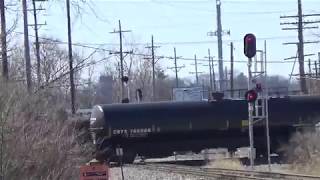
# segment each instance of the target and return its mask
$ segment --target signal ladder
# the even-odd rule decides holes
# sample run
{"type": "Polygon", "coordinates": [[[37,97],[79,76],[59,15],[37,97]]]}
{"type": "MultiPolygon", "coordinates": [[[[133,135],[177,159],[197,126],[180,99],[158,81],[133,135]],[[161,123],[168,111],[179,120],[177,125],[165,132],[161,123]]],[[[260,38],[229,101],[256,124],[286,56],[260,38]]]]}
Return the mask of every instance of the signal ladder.
{"type": "MultiPolygon", "coordinates": [[[[268,97],[267,74],[267,70],[266,55],[265,51],[257,50],[257,55],[253,59],[249,57],[248,68],[249,79],[248,88],[249,90],[252,89],[256,91],[258,95],[257,100],[253,103],[248,103],[249,113],[249,127],[251,124],[252,131],[255,124],[265,121],[266,129],[267,148],[268,164],[270,171],[270,165],[271,161],[270,156],[270,139],[269,130],[268,107],[268,97]],[[253,65],[253,72],[251,69],[253,65]]],[[[253,142],[253,133],[251,133],[250,137],[253,142]]],[[[253,168],[253,163],[251,159],[251,164],[253,168]]],[[[252,153],[250,153],[250,156],[254,156],[252,153]]],[[[250,158],[253,159],[253,157],[250,158]]]]}

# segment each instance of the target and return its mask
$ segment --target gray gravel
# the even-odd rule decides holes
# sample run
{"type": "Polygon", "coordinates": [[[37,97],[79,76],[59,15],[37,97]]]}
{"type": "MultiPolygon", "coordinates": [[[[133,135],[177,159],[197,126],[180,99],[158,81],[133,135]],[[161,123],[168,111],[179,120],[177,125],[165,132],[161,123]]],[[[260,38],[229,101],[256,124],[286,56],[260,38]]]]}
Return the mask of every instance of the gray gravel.
{"type": "MultiPolygon", "coordinates": [[[[206,180],[209,178],[198,177],[173,173],[169,173],[144,169],[140,167],[135,167],[131,166],[129,167],[125,167],[123,168],[124,174],[124,179],[127,180],[206,180]]],[[[122,180],[121,176],[121,172],[120,168],[112,168],[110,174],[110,179],[113,180],[122,180]]]]}

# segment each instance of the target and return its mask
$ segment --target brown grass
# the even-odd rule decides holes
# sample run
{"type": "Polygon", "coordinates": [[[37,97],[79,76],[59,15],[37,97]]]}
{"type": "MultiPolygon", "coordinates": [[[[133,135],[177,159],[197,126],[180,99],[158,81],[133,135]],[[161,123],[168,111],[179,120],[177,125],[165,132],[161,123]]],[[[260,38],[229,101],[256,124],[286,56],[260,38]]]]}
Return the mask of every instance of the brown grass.
{"type": "Polygon", "coordinates": [[[244,169],[244,168],[241,162],[239,161],[241,160],[235,159],[215,159],[217,160],[210,161],[207,166],[211,168],[218,168],[229,169],[240,170],[244,169]]]}
{"type": "Polygon", "coordinates": [[[11,85],[0,90],[1,133],[4,137],[0,144],[3,151],[3,161],[0,162],[3,168],[2,173],[5,179],[45,180],[78,179],[79,166],[88,160],[87,156],[90,147],[82,141],[83,145],[79,144],[79,133],[75,127],[75,122],[69,121],[65,112],[63,103],[56,102],[52,101],[54,95],[47,91],[33,95],[28,95],[22,87],[17,85],[11,85]]]}
{"type": "Polygon", "coordinates": [[[320,175],[320,133],[318,132],[312,131],[309,131],[305,132],[299,132],[294,135],[290,140],[288,145],[282,148],[286,154],[288,158],[288,161],[291,165],[291,170],[296,173],[306,174],[319,175],[320,175]]]}

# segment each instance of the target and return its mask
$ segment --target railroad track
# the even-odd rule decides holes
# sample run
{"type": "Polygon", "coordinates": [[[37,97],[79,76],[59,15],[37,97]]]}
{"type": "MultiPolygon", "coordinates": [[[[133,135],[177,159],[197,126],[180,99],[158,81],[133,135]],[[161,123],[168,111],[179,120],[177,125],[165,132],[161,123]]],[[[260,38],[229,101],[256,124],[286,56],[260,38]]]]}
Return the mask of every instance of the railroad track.
{"type": "Polygon", "coordinates": [[[158,164],[149,163],[142,165],[138,165],[145,169],[156,171],[162,171],[172,173],[176,173],[186,175],[190,175],[195,176],[202,177],[206,179],[232,180],[245,180],[249,179],[256,180],[272,180],[276,179],[287,180],[320,180],[320,176],[313,176],[297,174],[282,173],[266,172],[255,171],[239,170],[234,170],[218,168],[205,168],[185,166],[180,165],[166,164],[158,164]]]}

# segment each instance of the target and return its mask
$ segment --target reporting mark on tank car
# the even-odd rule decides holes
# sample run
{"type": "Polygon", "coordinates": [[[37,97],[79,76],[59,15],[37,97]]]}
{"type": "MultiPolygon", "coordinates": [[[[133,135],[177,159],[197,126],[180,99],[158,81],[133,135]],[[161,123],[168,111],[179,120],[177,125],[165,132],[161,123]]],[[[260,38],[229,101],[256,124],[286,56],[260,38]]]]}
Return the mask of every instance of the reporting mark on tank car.
{"type": "Polygon", "coordinates": [[[152,132],[152,128],[135,128],[131,129],[113,129],[112,132],[113,135],[123,135],[127,137],[148,136],[146,135],[149,135],[147,134],[152,132]]]}

